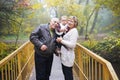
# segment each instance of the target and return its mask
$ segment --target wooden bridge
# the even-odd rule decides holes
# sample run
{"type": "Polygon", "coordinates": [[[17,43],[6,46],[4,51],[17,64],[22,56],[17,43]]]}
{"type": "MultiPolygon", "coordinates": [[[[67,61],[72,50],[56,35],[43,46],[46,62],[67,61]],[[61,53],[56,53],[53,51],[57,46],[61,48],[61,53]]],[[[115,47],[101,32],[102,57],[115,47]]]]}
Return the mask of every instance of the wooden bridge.
{"type": "MultiPolygon", "coordinates": [[[[76,58],[73,70],[74,74],[74,80],[119,80],[111,64],[111,63],[99,56],[92,52],[86,48],[79,44],[78,43],[75,49],[75,52],[76,58]]],[[[34,49],[32,44],[28,41],[8,56],[2,60],[0,62],[0,80],[35,80],[34,60],[34,49]]],[[[60,61],[59,57],[56,57],[55,55],[53,63],[52,72],[50,78],[50,80],[64,80],[64,77],[61,68],[60,61]]]]}

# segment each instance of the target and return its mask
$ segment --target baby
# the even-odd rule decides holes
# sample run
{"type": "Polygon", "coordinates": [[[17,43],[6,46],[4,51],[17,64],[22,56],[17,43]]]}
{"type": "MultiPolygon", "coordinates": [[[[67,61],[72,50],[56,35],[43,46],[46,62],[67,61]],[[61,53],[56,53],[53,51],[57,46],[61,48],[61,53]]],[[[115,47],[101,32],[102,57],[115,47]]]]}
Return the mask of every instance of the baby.
{"type": "MultiPolygon", "coordinates": [[[[67,20],[67,16],[62,16],[60,19],[60,24],[59,22],[58,27],[57,25],[55,30],[56,36],[56,40],[57,38],[58,37],[63,37],[66,32],[68,31],[67,20]]],[[[60,53],[60,49],[62,44],[58,43],[55,45],[57,46],[56,53],[57,51],[57,55],[58,57],[60,53]]]]}
{"type": "Polygon", "coordinates": [[[62,16],[60,20],[60,25],[59,23],[55,30],[57,37],[60,37],[61,35],[61,37],[66,33],[67,29],[67,16],[62,16]]]}

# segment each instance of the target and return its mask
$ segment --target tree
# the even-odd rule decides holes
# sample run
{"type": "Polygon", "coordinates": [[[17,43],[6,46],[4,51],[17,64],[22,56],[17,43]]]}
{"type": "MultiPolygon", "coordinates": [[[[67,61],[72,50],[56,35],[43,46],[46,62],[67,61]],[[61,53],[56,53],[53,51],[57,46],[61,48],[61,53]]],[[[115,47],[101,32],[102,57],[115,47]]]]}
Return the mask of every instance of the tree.
{"type": "Polygon", "coordinates": [[[84,6],[79,4],[76,2],[74,1],[76,0],[46,0],[46,3],[49,9],[51,7],[55,9],[53,10],[55,10],[57,14],[56,13],[57,17],[63,16],[61,15],[65,15],[70,16],[70,15],[77,16],[78,20],[79,20],[79,24],[78,29],[80,34],[81,27],[84,27],[85,23],[85,15],[84,17],[83,12],[84,6]]]}
{"type": "Polygon", "coordinates": [[[94,20],[92,26],[90,30],[90,33],[91,35],[96,25],[98,16],[99,10],[100,9],[96,9],[95,14],[94,20]]]}
{"type": "Polygon", "coordinates": [[[16,39],[15,45],[16,47],[18,39],[21,26],[22,22],[23,19],[22,19],[24,15],[23,14],[24,10],[28,8],[29,5],[27,1],[26,3],[26,0],[22,1],[23,2],[17,1],[10,1],[2,0],[1,2],[0,0],[1,5],[0,6],[0,27],[1,27],[0,31],[0,35],[8,35],[12,34],[16,35],[16,39]]]}
{"type": "MultiPolygon", "coordinates": [[[[113,14],[110,16],[113,16],[112,20],[114,21],[109,25],[107,26],[107,30],[113,30],[111,31],[115,33],[115,34],[119,34],[120,32],[120,23],[119,25],[120,21],[120,4],[119,6],[120,0],[94,0],[98,6],[99,5],[101,8],[105,8],[109,10],[110,12],[111,10],[113,14]]],[[[118,36],[120,35],[116,35],[118,36]]]]}
{"type": "Polygon", "coordinates": [[[113,11],[114,15],[119,16],[120,16],[120,4],[119,6],[120,0],[94,0],[96,3],[100,5],[109,9],[113,11]]]}

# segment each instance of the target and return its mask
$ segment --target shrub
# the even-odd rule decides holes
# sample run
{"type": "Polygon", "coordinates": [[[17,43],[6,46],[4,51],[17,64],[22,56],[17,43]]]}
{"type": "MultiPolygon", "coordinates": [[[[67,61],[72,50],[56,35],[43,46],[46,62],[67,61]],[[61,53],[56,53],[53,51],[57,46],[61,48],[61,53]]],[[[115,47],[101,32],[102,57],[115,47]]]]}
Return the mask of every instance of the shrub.
{"type": "Polygon", "coordinates": [[[1,42],[0,43],[0,60],[1,60],[12,52],[16,49],[18,48],[13,45],[9,44],[8,44],[1,42]]]}
{"type": "Polygon", "coordinates": [[[7,56],[7,53],[5,53],[5,50],[9,49],[8,48],[7,44],[6,44],[2,42],[0,42],[0,61],[3,57],[7,56]]]}
{"type": "Polygon", "coordinates": [[[89,42],[84,42],[83,45],[92,51],[99,55],[112,62],[119,62],[120,60],[120,39],[118,38],[111,37],[107,37],[102,41],[100,41],[96,43],[97,42],[92,40],[91,42],[88,41],[89,42]],[[91,43],[93,43],[91,45],[93,46],[90,46],[90,42],[91,43]]]}

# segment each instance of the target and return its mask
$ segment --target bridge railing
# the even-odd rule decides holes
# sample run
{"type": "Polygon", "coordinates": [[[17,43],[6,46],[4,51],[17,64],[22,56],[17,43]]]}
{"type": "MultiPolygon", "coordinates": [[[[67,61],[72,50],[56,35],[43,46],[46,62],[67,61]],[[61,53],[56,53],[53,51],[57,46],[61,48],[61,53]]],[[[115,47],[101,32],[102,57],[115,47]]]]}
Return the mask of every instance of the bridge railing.
{"type": "Polygon", "coordinates": [[[79,80],[119,80],[111,64],[111,63],[99,56],[94,53],[86,48],[79,44],[78,43],[75,50],[76,58],[74,68],[74,70],[79,78],[79,80]]]}
{"type": "Polygon", "coordinates": [[[9,55],[2,60],[0,62],[0,80],[28,80],[33,66],[34,66],[34,59],[33,54],[34,52],[33,45],[28,41],[19,48],[9,55]]]}
{"type": "MultiPolygon", "coordinates": [[[[79,44],[78,43],[75,50],[76,54],[76,58],[74,68],[74,70],[79,77],[79,80],[118,80],[118,78],[112,66],[109,62],[97,55],[92,52],[79,44]]],[[[8,56],[2,60],[0,62],[0,80],[28,80],[34,65],[34,52],[33,45],[28,41],[15,51],[8,56]]]]}

